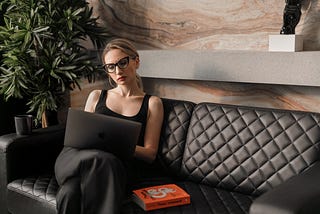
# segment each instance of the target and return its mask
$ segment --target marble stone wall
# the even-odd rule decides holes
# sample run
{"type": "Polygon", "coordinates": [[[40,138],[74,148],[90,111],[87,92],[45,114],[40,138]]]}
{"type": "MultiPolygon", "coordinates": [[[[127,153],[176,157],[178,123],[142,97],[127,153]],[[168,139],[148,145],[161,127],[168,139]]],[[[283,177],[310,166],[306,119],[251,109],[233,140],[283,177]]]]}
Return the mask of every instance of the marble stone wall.
{"type": "MultiPolygon", "coordinates": [[[[203,49],[226,50],[268,50],[268,35],[273,34],[279,34],[282,24],[285,0],[184,0],[88,0],[94,8],[95,15],[100,17],[102,24],[107,27],[112,34],[118,36],[127,38],[137,43],[142,49],[203,49]]],[[[296,33],[304,36],[304,46],[306,51],[315,50],[320,50],[320,0],[303,0],[302,15],[299,23],[296,29],[296,33]]]]}
{"type": "MultiPolygon", "coordinates": [[[[177,49],[200,50],[225,50],[268,51],[268,34],[278,34],[282,26],[282,19],[285,0],[173,0],[89,0],[88,2],[93,6],[95,15],[100,17],[100,22],[116,37],[124,37],[134,42],[139,49],[177,49]]],[[[209,81],[143,78],[146,92],[163,97],[188,100],[196,102],[206,101],[254,106],[271,107],[287,109],[306,110],[320,112],[320,87],[278,85],[256,84],[209,81]]],[[[295,32],[304,36],[304,51],[320,51],[320,0],[303,0],[302,16],[295,32]]],[[[72,106],[80,108],[84,106],[85,99],[90,90],[97,88],[106,88],[106,80],[102,79],[93,84],[83,83],[83,90],[71,92],[70,101],[72,106]]]]}

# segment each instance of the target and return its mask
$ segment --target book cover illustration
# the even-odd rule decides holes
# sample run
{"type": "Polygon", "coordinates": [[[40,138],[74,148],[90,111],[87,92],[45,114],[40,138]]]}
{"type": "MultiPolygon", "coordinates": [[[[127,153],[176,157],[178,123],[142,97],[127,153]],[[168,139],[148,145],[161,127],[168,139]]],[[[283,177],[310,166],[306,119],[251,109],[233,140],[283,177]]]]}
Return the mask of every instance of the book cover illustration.
{"type": "Polygon", "coordinates": [[[181,205],[190,204],[190,195],[181,188],[178,186],[174,184],[167,184],[163,185],[155,186],[133,190],[133,201],[146,211],[152,210],[169,207],[181,205]]]}

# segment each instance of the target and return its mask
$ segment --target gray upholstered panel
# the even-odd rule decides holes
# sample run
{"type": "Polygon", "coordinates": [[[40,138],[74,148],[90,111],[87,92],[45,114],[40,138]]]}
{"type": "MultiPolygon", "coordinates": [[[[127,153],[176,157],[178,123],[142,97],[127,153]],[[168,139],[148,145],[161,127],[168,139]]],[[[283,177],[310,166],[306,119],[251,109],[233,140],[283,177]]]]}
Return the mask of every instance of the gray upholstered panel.
{"type": "Polygon", "coordinates": [[[320,130],[320,115],[311,113],[289,111],[270,109],[255,108],[203,103],[196,106],[193,113],[188,132],[183,161],[182,169],[184,174],[190,179],[194,181],[248,194],[260,194],[279,184],[297,174],[303,171],[318,160],[319,156],[320,130]]]}

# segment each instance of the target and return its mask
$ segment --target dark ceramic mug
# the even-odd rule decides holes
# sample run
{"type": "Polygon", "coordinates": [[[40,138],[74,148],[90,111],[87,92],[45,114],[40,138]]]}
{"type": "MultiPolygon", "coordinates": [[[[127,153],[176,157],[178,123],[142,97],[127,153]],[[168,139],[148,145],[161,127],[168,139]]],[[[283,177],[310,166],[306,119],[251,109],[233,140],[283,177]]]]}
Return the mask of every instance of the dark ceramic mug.
{"type": "Polygon", "coordinates": [[[21,135],[30,135],[32,132],[32,124],[33,116],[31,115],[18,115],[14,117],[15,123],[16,134],[21,135]]]}

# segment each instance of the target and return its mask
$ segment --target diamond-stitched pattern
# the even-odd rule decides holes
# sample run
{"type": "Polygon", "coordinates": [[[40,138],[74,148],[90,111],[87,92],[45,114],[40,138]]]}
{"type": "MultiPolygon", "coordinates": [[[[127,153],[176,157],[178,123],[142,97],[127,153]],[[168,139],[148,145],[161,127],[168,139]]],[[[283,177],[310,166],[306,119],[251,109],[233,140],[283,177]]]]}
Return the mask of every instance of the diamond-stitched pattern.
{"type": "Polygon", "coordinates": [[[319,114],[269,109],[244,107],[207,103],[203,103],[196,106],[193,113],[188,132],[186,148],[184,153],[182,169],[184,174],[194,181],[214,186],[244,193],[258,195],[283,182],[291,177],[300,173],[318,160],[319,154],[320,130],[319,124],[320,118],[319,114]]]}
{"type": "Polygon", "coordinates": [[[26,195],[30,197],[35,198],[38,200],[44,200],[54,205],[56,205],[56,194],[58,187],[59,187],[55,178],[53,175],[46,175],[44,176],[38,176],[30,177],[23,179],[19,179],[12,182],[8,184],[8,189],[11,191],[19,192],[21,194],[26,195]]]}
{"type": "Polygon", "coordinates": [[[184,101],[178,101],[166,99],[163,99],[164,111],[164,120],[160,139],[159,156],[160,160],[164,163],[164,166],[175,172],[180,171],[181,167],[182,156],[183,154],[187,132],[188,128],[194,105],[193,103],[184,101]]]}

